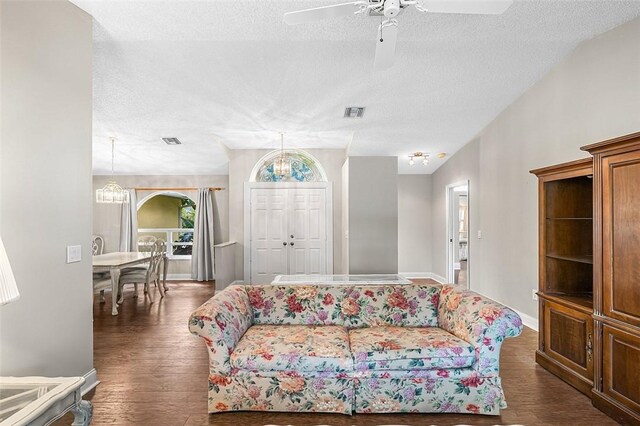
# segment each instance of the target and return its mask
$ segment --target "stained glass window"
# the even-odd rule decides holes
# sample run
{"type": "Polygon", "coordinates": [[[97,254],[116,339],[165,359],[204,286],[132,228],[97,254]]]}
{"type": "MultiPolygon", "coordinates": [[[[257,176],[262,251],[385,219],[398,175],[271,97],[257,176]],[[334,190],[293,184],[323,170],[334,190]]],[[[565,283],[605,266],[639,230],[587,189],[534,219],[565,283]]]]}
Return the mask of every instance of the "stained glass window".
{"type": "Polygon", "coordinates": [[[310,182],[327,181],[326,177],[314,158],[305,152],[298,150],[284,150],[291,161],[291,175],[281,176],[274,174],[274,162],[281,151],[275,151],[261,160],[260,166],[255,173],[252,180],[258,182],[310,182]]]}

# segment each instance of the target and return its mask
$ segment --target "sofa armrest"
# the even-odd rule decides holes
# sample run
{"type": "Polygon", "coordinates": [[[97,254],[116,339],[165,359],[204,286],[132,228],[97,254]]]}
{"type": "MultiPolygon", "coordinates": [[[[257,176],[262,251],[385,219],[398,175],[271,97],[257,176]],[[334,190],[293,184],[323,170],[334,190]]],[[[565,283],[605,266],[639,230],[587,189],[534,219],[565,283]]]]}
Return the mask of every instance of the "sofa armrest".
{"type": "Polygon", "coordinates": [[[240,339],[253,322],[253,314],[249,299],[243,286],[235,285],[226,288],[203,304],[192,313],[189,322],[189,329],[191,333],[203,338],[209,350],[210,374],[216,374],[225,375],[231,372],[230,355],[240,339]]]}
{"type": "Polygon", "coordinates": [[[438,323],[441,328],[474,345],[476,356],[475,368],[480,375],[487,376],[499,375],[499,358],[501,346],[505,338],[519,336],[522,331],[522,321],[518,314],[512,310],[490,299],[456,285],[443,285],[438,306],[438,323]]]}

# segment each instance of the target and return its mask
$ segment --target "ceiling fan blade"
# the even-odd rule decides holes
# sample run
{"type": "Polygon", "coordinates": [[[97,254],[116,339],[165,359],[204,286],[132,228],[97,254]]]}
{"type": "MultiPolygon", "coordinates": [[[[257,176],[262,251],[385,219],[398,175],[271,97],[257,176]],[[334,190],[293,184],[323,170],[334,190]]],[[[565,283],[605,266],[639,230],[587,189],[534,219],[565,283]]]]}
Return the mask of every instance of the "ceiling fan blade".
{"type": "Polygon", "coordinates": [[[376,48],[374,66],[375,70],[383,70],[391,67],[394,64],[395,52],[398,32],[397,21],[394,19],[383,22],[379,27],[378,32],[378,38],[376,44],[376,48]]]}
{"type": "Polygon", "coordinates": [[[284,22],[290,25],[294,25],[332,18],[350,15],[358,11],[359,7],[363,2],[358,0],[357,2],[353,2],[315,8],[291,12],[285,13],[284,16],[284,22]]]}
{"type": "Polygon", "coordinates": [[[445,13],[468,14],[491,14],[498,15],[504,13],[512,4],[514,0],[423,0],[421,5],[423,9],[430,13],[445,13]]]}

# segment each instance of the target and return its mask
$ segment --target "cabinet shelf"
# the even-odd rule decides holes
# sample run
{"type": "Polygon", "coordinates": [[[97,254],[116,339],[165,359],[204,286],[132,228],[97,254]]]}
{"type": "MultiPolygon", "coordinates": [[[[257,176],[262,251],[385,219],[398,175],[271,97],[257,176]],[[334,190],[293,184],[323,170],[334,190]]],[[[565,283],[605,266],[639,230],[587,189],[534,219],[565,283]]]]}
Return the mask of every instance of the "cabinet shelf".
{"type": "Polygon", "coordinates": [[[594,219],[591,217],[548,217],[545,219],[550,220],[587,220],[591,221],[594,219]]]}
{"type": "Polygon", "coordinates": [[[593,293],[573,294],[549,293],[541,293],[540,296],[541,298],[557,302],[563,304],[567,304],[571,306],[577,307],[581,311],[591,313],[593,309],[593,293]]]}
{"type": "Polygon", "coordinates": [[[549,258],[568,261],[573,262],[588,264],[593,264],[593,255],[564,255],[548,253],[545,257],[549,258]]]}

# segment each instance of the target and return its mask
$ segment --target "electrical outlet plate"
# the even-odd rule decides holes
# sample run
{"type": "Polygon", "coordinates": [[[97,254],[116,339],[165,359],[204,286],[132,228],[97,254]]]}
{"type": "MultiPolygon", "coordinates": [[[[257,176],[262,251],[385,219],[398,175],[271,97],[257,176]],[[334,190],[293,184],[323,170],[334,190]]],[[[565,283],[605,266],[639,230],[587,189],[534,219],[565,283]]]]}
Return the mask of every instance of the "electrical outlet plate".
{"type": "Polygon", "coordinates": [[[537,289],[532,289],[532,300],[536,301],[538,300],[537,289]]]}

